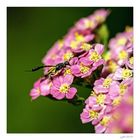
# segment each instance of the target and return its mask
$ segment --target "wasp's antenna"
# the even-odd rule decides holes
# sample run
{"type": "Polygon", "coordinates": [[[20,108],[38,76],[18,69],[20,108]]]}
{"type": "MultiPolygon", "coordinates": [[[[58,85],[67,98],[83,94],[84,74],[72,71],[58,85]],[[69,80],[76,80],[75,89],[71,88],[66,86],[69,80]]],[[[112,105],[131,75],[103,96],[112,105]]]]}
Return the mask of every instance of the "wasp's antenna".
{"type": "Polygon", "coordinates": [[[55,67],[53,66],[47,65],[49,66],[46,65],[44,66],[40,66],[33,68],[30,70],[26,70],[26,72],[32,72],[36,71],[45,67],[55,67]]]}
{"type": "Polygon", "coordinates": [[[32,68],[31,72],[32,71],[33,72],[43,68],[47,66],[37,66],[39,67],[32,68]]]}
{"type": "Polygon", "coordinates": [[[34,68],[33,68],[30,70],[26,70],[26,72],[33,72],[45,67],[47,66],[39,66],[34,68]]]}

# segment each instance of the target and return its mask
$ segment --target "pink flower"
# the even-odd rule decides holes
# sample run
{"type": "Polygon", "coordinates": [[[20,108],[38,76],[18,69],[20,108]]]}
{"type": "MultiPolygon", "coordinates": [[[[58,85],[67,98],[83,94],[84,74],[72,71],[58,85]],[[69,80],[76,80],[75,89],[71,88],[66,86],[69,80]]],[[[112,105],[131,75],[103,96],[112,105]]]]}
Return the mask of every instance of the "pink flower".
{"type": "Polygon", "coordinates": [[[46,95],[50,94],[51,82],[49,79],[47,79],[44,81],[42,83],[40,78],[39,80],[35,82],[34,86],[30,93],[31,98],[32,96],[32,100],[33,100],[37,99],[40,95],[44,96],[48,96],[46,95]]]}
{"type": "Polygon", "coordinates": [[[96,10],[93,15],[89,16],[91,18],[96,20],[98,24],[99,24],[105,21],[105,20],[109,14],[110,13],[109,10],[101,9],[97,10],[96,10]]]}
{"type": "Polygon", "coordinates": [[[133,33],[131,30],[130,32],[126,31],[125,32],[117,34],[115,38],[111,39],[109,43],[111,58],[112,59],[114,60],[119,64],[117,65],[124,66],[125,62],[126,64],[127,62],[129,58],[129,57],[133,55],[132,52],[133,54],[133,33]]]}
{"type": "Polygon", "coordinates": [[[68,34],[65,38],[65,46],[69,47],[72,51],[72,52],[77,53],[79,53],[85,51],[81,46],[83,43],[87,43],[94,39],[94,35],[92,34],[88,34],[84,35],[84,34],[77,32],[72,33],[68,34]]]}
{"type": "Polygon", "coordinates": [[[50,90],[52,85],[52,81],[49,79],[47,79],[43,81],[40,83],[40,88],[41,94],[42,96],[46,96],[50,94],[50,90]]]}
{"type": "Polygon", "coordinates": [[[90,76],[93,71],[95,70],[95,68],[91,66],[87,66],[79,62],[80,63],[71,66],[71,69],[72,73],[74,76],[84,78],[90,76]]]}
{"type": "Polygon", "coordinates": [[[128,99],[129,93],[134,91],[131,90],[131,86],[133,85],[133,79],[131,78],[127,79],[126,79],[119,83],[120,82],[116,82],[116,84],[110,86],[110,89],[108,94],[112,100],[112,108],[113,106],[112,110],[115,110],[120,104],[120,103],[126,99],[128,99]]]}
{"type": "Polygon", "coordinates": [[[93,89],[97,94],[100,93],[108,93],[111,85],[115,85],[116,83],[116,81],[113,81],[113,75],[111,74],[109,75],[105,78],[100,78],[100,79],[95,81],[93,89]]]}
{"type": "Polygon", "coordinates": [[[60,100],[66,97],[68,99],[72,99],[75,95],[77,91],[77,89],[73,87],[70,87],[71,83],[72,85],[73,79],[74,77],[71,75],[68,75],[64,76],[60,76],[53,79],[53,82],[51,90],[51,95],[55,98],[59,100],[60,100]]]}
{"type": "Polygon", "coordinates": [[[100,110],[102,111],[97,111],[93,109],[87,108],[88,107],[84,108],[82,114],[81,112],[80,117],[82,121],[82,123],[85,123],[92,122],[92,126],[93,125],[97,124],[103,117],[104,115],[104,109],[100,110]]]}
{"type": "Polygon", "coordinates": [[[78,21],[75,26],[77,30],[81,31],[90,30],[90,31],[95,29],[97,26],[98,25],[96,20],[92,18],[90,18],[86,17],[88,18],[83,18],[78,21]]]}
{"type": "Polygon", "coordinates": [[[110,122],[112,116],[109,114],[108,115],[104,115],[104,116],[100,122],[95,126],[95,129],[96,133],[102,133],[106,131],[110,122]]]}
{"type": "Polygon", "coordinates": [[[92,109],[98,111],[104,108],[105,108],[105,110],[105,111],[109,111],[107,110],[106,109],[109,109],[105,107],[107,106],[105,105],[111,105],[112,100],[111,99],[107,94],[103,94],[101,93],[97,95],[95,94],[97,93],[92,92],[94,93],[90,96],[88,98],[85,102],[86,104],[86,108],[92,109]]]}
{"type": "Polygon", "coordinates": [[[109,43],[109,46],[111,50],[116,50],[114,49],[122,48],[126,45],[127,41],[127,37],[125,33],[123,32],[124,33],[120,33],[116,35],[116,37],[111,39],[109,43]]]}
{"type": "Polygon", "coordinates": [[[105,21],[105,20],[109,14],[109,11],[104,9],[100,9],[100,10],[95,11],[93,14],[87,17],[80,19],[75,25],[76,30],[85,32],[86,31],[91,31],[89,32],[94,31],[95,28],[100,24],[105,21]]]}
{"type": "Polygon", "coordinates": [[[33,100],[37,99],[40,95],[41,93],[39,85],[40,87],[40,79],[34,83],[34,86],[32,90],[31,88],[30,95],[32,97],[32,101],[33,100]]]}
{"type": "Polygon", "coordinates": [[[133,75],[133,71],[127,68],[118,68],[114,74],[113,79],[116,80],[121,80],[131,78],[133,75]]]}
{"type": "Polygon", "coordinates": [[[80,57],[80,62],[84,63],[83,64],[87,66],[92,65],[93,65],[93,67],[97,68],[99,66],[105,63],[104,62],[104,61],[101,56],[104,50],[104,46],[100,44],[95,44],[95,48],[94,49],[90,49],[87,55],[81,58],[80,57]]]}

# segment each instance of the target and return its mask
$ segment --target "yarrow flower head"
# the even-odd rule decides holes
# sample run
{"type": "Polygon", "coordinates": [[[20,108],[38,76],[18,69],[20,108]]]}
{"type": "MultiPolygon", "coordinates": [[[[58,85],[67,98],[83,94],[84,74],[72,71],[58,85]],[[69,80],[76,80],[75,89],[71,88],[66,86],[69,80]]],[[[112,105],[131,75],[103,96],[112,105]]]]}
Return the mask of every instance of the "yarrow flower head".
{"type": "MultiPolygon", "coordinates": [[[[30,95],[33,101],[40,96],[46,96],[51,99],[69,101],[67,102],[76,105],[82,104],[85,106],[80,116],[82,123],[90,123],[94,126],[96,134],[97,133],[128,132],[132,132],[133,116],[132,117],[133,93],[133,27],[126,27],[125,31],[118,34],[108,42],[107,37],[108,32],[104,35],[107,29],[105,29],[102,31],[105,24],[102,25],[105,21],[107,17],[110,13],[109,10],[101,9],[96,11],[88,17],[84,17],[77,21],[74,25],[63,38],[55,42],[51,49],[47,52],[42,61],[44,65],[31,70],[35,71],[41,68],[44,68],[44,76],[37,80],[33,86],[33,88],[30,92],[30,95]],[[75,85],[84,86],[91,89],[91,93],[87,99],[80,96],[75,85]]],[[[85,94],[86,98],[88,93],[85,94]]]]}

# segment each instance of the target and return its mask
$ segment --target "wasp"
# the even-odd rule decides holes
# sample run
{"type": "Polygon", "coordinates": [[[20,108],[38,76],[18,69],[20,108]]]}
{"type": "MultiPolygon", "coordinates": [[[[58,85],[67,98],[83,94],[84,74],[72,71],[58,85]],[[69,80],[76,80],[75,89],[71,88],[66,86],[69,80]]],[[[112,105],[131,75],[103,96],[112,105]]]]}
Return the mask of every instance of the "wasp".
{"type": "Polygon", "coordinates": [[[47,73],[48,74],[45,74],[43,78],[42,77],[41,82],[48,78],[52,78],[55,74],[56,75],[64,68],[68,65],[69,65],[69,62],[68,61],[64,61],[66,62],[59,63],[54,66],[50,65],[45,65],[36,67],[31,70],[33,72],[46,67],[50,67],[50,68],[47,73]]]}

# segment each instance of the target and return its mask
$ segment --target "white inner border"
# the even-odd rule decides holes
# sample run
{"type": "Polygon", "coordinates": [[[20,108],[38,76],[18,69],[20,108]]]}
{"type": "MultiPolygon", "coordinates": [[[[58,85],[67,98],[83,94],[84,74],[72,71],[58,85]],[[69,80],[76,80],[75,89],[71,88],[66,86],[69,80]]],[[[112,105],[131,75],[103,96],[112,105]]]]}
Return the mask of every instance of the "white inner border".
{"type": "Polygon", "coordinates": [[[139,4],[140,6],[139,0],[1,0],[0,5],[0,63],[0,88],[1,86],[0,95],[0,140],[19,140],[32,139],[36,140],[40,139],[43,140],[47,138],[50,139],[74,139],[72,138],[77,139],[83,140],[88,139],[101,140],[105,139],[110,140],[114,139],[115,140],[124,139],[122,140],[130,139],[134,139],[138,140],[140,125],[139,121],[140,119],[140,108],[139,110],[140,104],[140,94],[139,90],[140,84],[139,86],[140,80],[140,47],[139,43],[140,33],[140,17],[139,15],[140,11],[139,4]],[[134,7],[134,61],[134,113],[134,133],[132,134],[86,134],[82,133],[78,134],[46,134],[17,134],[7,134],[7,22],[6,24],[7,17],[6,8],[9,7],[25,7],[23,6],[31,7],[85,7],[134,7]]]}

